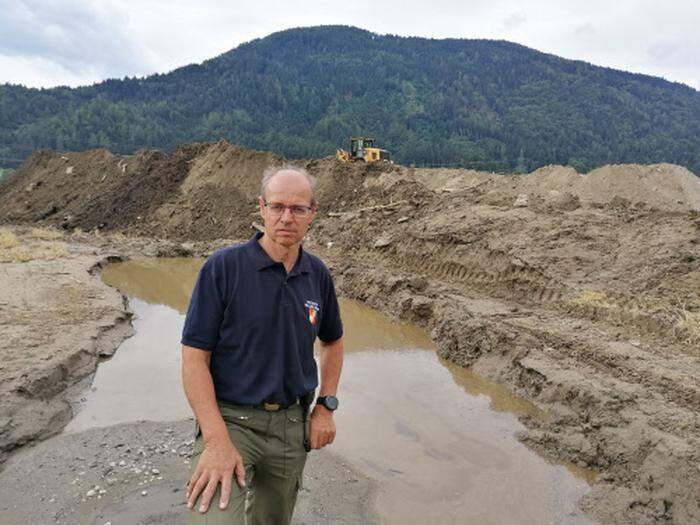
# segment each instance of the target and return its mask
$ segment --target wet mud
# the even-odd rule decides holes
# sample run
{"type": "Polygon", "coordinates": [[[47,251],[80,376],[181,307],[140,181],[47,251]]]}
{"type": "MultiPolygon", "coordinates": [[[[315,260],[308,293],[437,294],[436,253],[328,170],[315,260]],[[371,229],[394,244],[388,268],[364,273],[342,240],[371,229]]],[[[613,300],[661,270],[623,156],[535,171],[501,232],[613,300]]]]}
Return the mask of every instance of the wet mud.
{"type": "MultiPolygon", "coordinates": [[[[320,211],[308,239],[308,248],[329,263],[342,294],[426,329],[442,358],[504,385],[548,414],[547,419],[521,413],[520,440],[551,458],[599,472],[595,485],[581,503],[587,514],[602,523],[627,524],[667,523],[692,524],[700,522],[700,456],[700,184],[694,175],[674,165],[610,165],[584,175],[554,165],[524,176],[497,175],[466,170],[426,170],[395,166],[342,165],[328,158],[300,162],[319,178],[320,211]]],[[[219,246],[250,236],[261,168],[279,159],[267,153],[253,152],[220,142],[177,153],[168,164],[147,155],[124,158],[97,152],[35,155],[0,190],[0,222],[26,231],[27,246],[65,242],[69,251],[100,259],[110,256],[206,255],[219,246]],[[147,187],[163,191],[147,201],[136,199],[123,223],[116,203],[137,173],[148,180],[173,173],[169,183],[147,187]],[[64,228],[64,238],[53,241],[33,238],[28,231],[35,226],[64,228]]],[[[32,326],[26,333],[44,333],[42,323],[20,325],[44,299],[11,293],[3,294],[1,334],[14,342],[2,357],[36,351],[34,358],[11,372],[0,402],[5,408],[0,423],[3,451],[59,430],[66,418],[30,418],[52,424],[32,431],[17,430],[24,420],[18,406],[51,406],[73,377],[95,368],[75,362],[34,370],[43,355],[54,354],[53,339],[32,342],[13,334],[14,326],[32,326]],[[47,392],[40,401],[34,392],[47,392]]],[[[17,291],[23,281],[50,282],[52,269],[64,264],[59,247],[48,247],[34,257],[13,246],[1,252],[0,277],[17,291]],[[22,273],[44,264],[45,272],[22,273]]],[[[46,326],[64,327],[58,317],[46,316],[46,326]]]]}

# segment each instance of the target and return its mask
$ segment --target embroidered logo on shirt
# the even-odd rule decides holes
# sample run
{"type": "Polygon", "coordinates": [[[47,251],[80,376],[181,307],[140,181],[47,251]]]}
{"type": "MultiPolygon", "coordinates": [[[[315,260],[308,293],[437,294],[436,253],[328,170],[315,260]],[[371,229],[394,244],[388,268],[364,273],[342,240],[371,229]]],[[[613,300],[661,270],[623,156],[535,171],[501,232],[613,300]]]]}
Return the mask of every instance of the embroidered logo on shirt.
{"type": "Polygon", "coordinates": [[[318,303],[308,300],[305,303],[305,307],[307,308],[308,314],[308,318],[310,323],[315,326],[317,322],[319,307],[318,303]]]}

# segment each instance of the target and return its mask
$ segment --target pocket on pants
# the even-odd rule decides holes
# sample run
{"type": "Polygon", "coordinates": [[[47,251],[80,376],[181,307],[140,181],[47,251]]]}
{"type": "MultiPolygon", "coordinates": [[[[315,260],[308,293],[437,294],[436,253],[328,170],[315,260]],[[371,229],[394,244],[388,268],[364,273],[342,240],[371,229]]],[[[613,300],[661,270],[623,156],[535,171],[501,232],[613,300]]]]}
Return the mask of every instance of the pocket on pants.
{"type": "Polygon", "coordinates": [[[227,425],[234,425],[249,428],[257,428],[257,423],[256,413],[255,409],[244,407],[239,407],[232,405],[219,403],[219,407],[222,418],[227,425]]]}

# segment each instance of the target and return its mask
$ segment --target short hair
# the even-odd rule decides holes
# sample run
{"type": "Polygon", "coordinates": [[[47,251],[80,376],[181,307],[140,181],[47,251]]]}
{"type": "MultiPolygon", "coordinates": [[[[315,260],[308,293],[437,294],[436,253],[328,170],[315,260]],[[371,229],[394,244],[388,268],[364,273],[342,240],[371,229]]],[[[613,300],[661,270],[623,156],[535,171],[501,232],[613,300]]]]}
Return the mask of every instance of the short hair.
{"type": "Polygon", "coordinates": [[[311,205],[316,206],[315,194],[317,183],[317,178],[308,173],[306,169],[290,164],[283,164],[285,165],[269,166],[263,172],[261,183],[260,197],[264,198],[265,192],[269,183],[275,175],[282,171],[290,171],[295,172],[303,176],[309,183],[311,191],[311,205]]]}

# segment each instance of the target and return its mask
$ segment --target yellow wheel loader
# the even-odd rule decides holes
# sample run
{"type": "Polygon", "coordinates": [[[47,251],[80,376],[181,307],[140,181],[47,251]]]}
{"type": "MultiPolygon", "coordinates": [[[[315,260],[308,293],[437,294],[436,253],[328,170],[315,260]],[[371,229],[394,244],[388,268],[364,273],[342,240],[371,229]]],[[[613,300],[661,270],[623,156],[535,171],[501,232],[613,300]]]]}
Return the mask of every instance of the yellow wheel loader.
{"type": "Polygon", "coordinates": [[[374,139],[365,137],[355,137],[350,139],[350,147],[349,151],[340,149],[336,151],[336,156],[341,162],[360,161],[370,163],[382,161],[391,162],[391,155],[388,151],[374,146],[374,139]]]}

